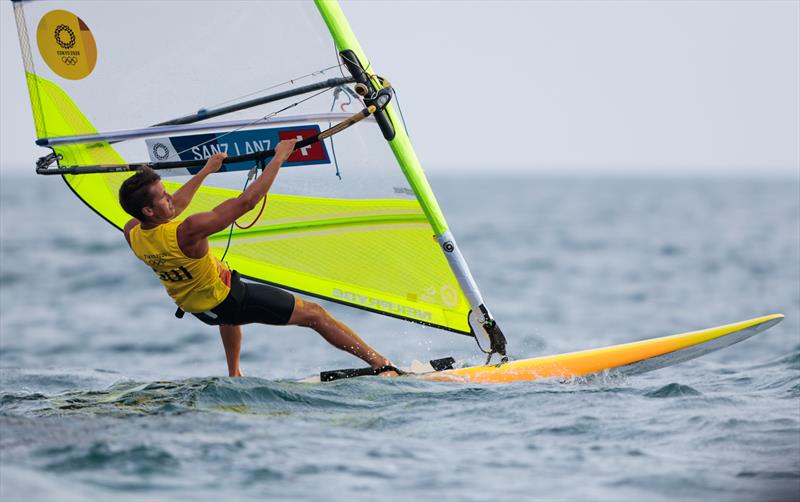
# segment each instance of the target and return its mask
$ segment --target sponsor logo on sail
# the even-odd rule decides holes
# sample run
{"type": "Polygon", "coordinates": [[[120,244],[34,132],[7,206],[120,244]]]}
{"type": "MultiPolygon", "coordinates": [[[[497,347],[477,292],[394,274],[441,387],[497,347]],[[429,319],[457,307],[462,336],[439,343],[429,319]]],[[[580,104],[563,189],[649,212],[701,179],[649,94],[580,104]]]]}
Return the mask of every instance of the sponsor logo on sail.
{"type": "Polygon", "coordinates": [[[332,296],[339,299],[368,308],[398,315],[430,322],[432,318],[432,314],[430,312],[377,298],[349,291],[342,290],[334,287],[332,296]]]}
{"type": "Polygon", "coordinates": [[[440,292],[441,298],[444,305],[449,308],[455,308],[458,304],[459,297],[457,291],[453,286],[449,285],[445,285],[441,287],[440,292]]]}
{"type": "Polygon", "coordinates": [[[77,39],[73,30],[68,26],[64,24],[59,24],[54,31],[54,36],[57,44],[64,49],[69,49],[73,48],[75,44],[77,39]],[[66,34],[66,40],[65,42],[63,35],[66,34]]]}
{"type": "Polygon", "coordinates": [[[97,62],[97,47],[93,36],[87,24],[76,15],[68,11],[59,9],[50,11],[43,15],[39,22],[36,39],[39,52],[47,65],[56,75],[69,80],[79,80],[85,78],[91,74],[97,62]]]}
{"type": "Polygon", "coordinates": [[[168,158],[170,153],[168,148],[164,143],[158,142],[153,145],[152,149],[153,155],[157,160],[162,161],[168,158]]]}

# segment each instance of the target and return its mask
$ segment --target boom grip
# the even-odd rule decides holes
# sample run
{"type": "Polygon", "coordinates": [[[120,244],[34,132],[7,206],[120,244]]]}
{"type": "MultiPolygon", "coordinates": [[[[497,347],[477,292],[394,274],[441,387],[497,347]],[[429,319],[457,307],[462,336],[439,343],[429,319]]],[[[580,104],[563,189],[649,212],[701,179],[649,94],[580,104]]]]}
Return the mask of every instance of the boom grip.
{"type": "MultiPolygon", "coordinates": [[[[57,159],[49,157],[40,160],[48,160],[48,163],[37,163],[36,173],[43,175],[66,175],[93,174],[123,172],[133,172],[146,166],[154,170],[160,170],[195,167],[202,167],[208,159],[188,160],[164,162],[154,162],[108,165],[73,166],[61,168],[53,168],[47,167],[57,159]]],[[[306,147],[340,132],[375,113],[378,109],[373,104],[338,123],[319,133],[299,141],[295,145],[294,150],[306,147]]],[[[275,156],[275,149],[228,157],[223,160],[223,164],[264,160],[275,156]]]]}

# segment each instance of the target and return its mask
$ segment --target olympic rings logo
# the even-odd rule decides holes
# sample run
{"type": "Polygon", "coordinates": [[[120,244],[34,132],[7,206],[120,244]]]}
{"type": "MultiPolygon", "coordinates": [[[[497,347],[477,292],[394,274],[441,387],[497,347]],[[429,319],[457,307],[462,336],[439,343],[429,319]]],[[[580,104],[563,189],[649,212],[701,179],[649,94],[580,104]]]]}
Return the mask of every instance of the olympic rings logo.
{"type": "Polygon", "coordinates": [[[76,43],[76,37],[74,31],[68,26],[64,24],[59,24],[56,28],[54,32],[54,36],[56,41],[58,45],[64,49],[70,49],[74,47],[76,43]],[[64,32],[69,37],[66,41],[62,40],[61,36],[64,32]]]}
{"type": "Polygon", "coordinates": [[[167,146],[160,142],[154,144],[152,149],[154,157],[159,160],[162,161],[169,157],[169,150],[167,146]]]}
{"type": "Polygon", "coordinates": [[[76,65],[78,61],[78,57],[62,57],[62,62],[67,65],[72,66],[76,65]]]}

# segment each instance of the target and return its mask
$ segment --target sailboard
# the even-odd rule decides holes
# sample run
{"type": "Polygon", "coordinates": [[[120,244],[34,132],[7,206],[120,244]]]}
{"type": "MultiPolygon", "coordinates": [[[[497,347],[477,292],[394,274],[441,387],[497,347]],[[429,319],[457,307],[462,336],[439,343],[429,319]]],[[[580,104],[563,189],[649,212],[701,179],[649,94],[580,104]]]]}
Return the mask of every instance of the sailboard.
{"type": "MultiPolygon", "coordinates": [[[[395,90],[370,62],[336,0],[253,2],[164,2],[146,6],[134,1],[110,2],[15,0],[13,6],[36,131],[36,143],[50,152],[36,162],[37,174],[60,176],[72,192],[107,223],[121,230],[130,217],[119,206],[117,195],[120,183],[143,164],[159,170],[169,191],[178,189],[217,151],[229,154],[221,171],[208,178],[182,216],[205,211],[240,193],[251,175],[271,156],[280,139],[299,138],[298,146],[271,187],[265,212],[255,209],[241,219],[250,223],[210,236],[210,249],[246,278],[375,313],[475,338],[479,349],[488,356],[486,366],[441,371],[429,377],[476,382],[496,382],[584,374],[619,366],[645,368],[725,345],[697,333],[574,354],[508,362],[505,336],[488,308],[431,189],[407,133],[395,90]],[[218,26],[236,27],[223,38],[215,33],[218,26]],[[488,365],[493,355],[499,355],[500,366],[488,365]]],[[[773,317],[738,332],[767,328],[780,319],[773,317]]],[[[714,329],[706,331],[725,334],[720,340],[735,340],[737,330],[714,329]]]]}
{"type": "Polygon", "coordinates": [[[512,361],[498,365],[487,365],[438,371],[420,375],[424,379],[468,383],[504,383],[545,379],[568,380],[612,371],[617,375],[636,375],[656,370],[684,362],[721,349],[749,338],[781,322],[784,316],[780,314],[773,314],[732,324],[696,331],[589,350],[512,361]]]}

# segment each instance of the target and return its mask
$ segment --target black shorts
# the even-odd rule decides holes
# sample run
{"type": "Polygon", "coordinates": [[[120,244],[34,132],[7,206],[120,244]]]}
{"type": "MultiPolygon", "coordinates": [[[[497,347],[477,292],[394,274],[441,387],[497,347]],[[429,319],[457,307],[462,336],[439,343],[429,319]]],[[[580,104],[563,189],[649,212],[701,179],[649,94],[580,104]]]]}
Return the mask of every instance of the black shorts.
{"type": "Polygon", "coordinates": [[[243,283],[238,272],[232,271],[230,292],[226,298],[221,304],[207,312],[193,313],[193,315],[205,323],[211,325],[241,325],[255,323],[275,325],[286,325],[293,313],[295,302],[294,295],[276,287],[257,283],[243,283]]]}

